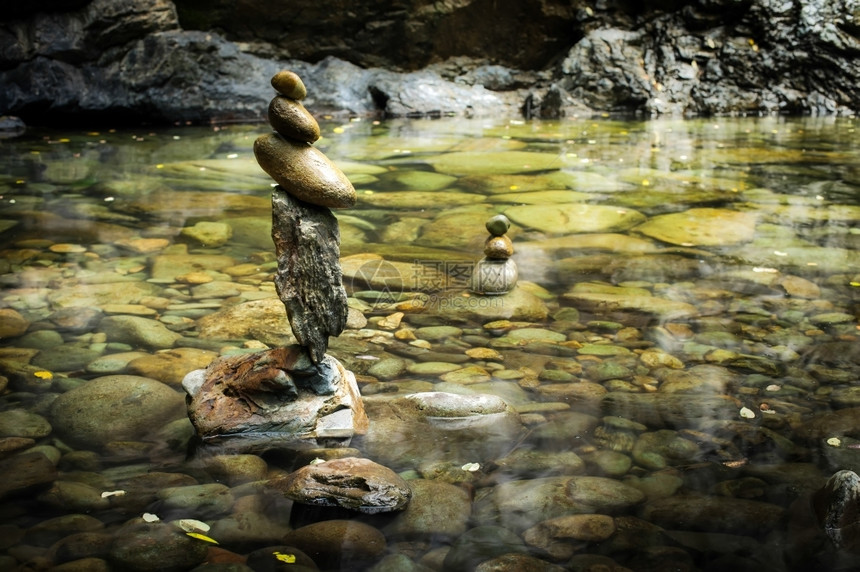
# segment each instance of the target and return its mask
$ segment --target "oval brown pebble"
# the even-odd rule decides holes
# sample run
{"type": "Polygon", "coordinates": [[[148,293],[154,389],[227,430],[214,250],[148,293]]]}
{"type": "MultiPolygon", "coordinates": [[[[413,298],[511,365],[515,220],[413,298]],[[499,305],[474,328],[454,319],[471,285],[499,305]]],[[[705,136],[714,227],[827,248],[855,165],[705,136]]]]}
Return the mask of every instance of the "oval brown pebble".
{"type": "Polygon", "coordinates": [[[300,77],[294,72],[285,70],[277,73],[271,78],[271,83],[275,90],[282,95],[295,100],[299,101],[305,98],[307,94],[306,88],[300,77]]]}
{"type": "Polygon", "coordinates": [[[347,208],[355,205],[356,195],[354,187],[342,171],[319,150],[306,143],[289,140],[276,133],[270,133],[257,138],[254,144],[254,153],[261,168],[268,174],[288,193],[299,200],[330,208],[347,208]]]}
{"type": "Polygon", "coordinates": [[[513,253],[513,248],[512,241],[507,236],[503,235],[504,236],[492,236],[485,241],[484,253],[487,258],[496,259],[508,259],[513,253]]]}
{"type": "Polygon", "coordinates": [[[268,118],[271,125],[276,131],[286,138],[293,139],[311,144],[320,138],[320,129],[318,123],[308,110],[299,102],[285,96],[277,96],[270,103],[268,110],[268,118]]]}
{"type": "Polygon", "coordinates": [[[377,529],[367,524],[358,521],[344,520],[328,520],[307,525],[294,530],[286,535],[283,540],[285,544],[294,546],[312,558],[316,564],[325,569],[345,569],[347,565],[352,569],[358,569],[369,565],[381,558],[387,547],[385,536],[377,529]]]}

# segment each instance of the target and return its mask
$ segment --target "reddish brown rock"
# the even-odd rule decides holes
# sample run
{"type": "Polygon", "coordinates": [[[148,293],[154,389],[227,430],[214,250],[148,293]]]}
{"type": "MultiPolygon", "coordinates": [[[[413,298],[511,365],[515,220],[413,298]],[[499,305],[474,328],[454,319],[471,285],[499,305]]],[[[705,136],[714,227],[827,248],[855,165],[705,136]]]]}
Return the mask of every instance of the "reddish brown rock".
{"type": "Polygon", "coordinates": [[[505,235],[500,236],[492,236],[485,241],[484,253],[487,258],[494,259],[507,259],[511,257],[513,253],[513,245],[511,239],[505,235]]]}
{"type": "Polygon", "coordinates": [[[0,500],[19,494],[32,491],[49,486],[57,477],[57,470],[53,463],[43,453],[24,453],[0,462],[0,474],[5,475],[0,481],[0,500]]]}
{"type": "Polygon", "coordinates": [[[387,547],[386,539],[380,531],[365,523],[349,520],[326,520],[301,527],[284,536],[284,543],[296,547],[309,556],[323,569],[345,570],[350,569],[362,569],[382,557],[387,547]]]}
{"type": "Polygon", "coordinates": [[[299,503],[326,506],[336,506],[368,514],[405,510],[412,493],[405,481],[390,469],[367,459],[348,457],[305,466],[287,476],[270,483],[287,497],[299,503]]]}
{"type": "Polygon", "coordinates": [[[366,432],[367,419],[354,376],[329,355],[319,364],[312,363],[300,345],[251,354],[224,357],[216,360],[206,369],[193,371],[183,380],[183,386],[191,397],[188,407],[188,414],[204,444],[223,437],[244,437],[234,442],[235,448],[250,450],[265,449],[271,444],[347,445],[354,434],[366,432]]]}

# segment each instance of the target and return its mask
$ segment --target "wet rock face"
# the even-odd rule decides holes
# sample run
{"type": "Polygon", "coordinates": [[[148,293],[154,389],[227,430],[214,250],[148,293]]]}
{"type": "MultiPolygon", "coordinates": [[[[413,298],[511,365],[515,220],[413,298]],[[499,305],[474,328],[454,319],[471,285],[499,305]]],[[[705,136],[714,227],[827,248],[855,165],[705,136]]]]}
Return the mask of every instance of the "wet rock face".
{"type": "Polygon", "coordinates": [[[523,69],[541,68],[571,41],[570,30],[575,17],[574,7],[562,0],[471,0],[441,3],[428,0],[403,0],[395,3],[378,0],[351,6],[347,17],[329,3],[312,0],[300,0],[276,9],[270,3],[252,0],[239,4],[225,0],[212,3],[201,0],[180,0],[176,2],[181,24],[187,29],[222,29],[230,40],[264,42],[270,44],[270,49],[287,53],[298,59],[315,61],[331,55],[363,65],[417,69],[435,61],[460,56],[488,59],[523,69]],[[488,25],[475,26],[482,21],[488,25]]]}
{"type": "Polygon", "coordinates": [[[854,0],[805,0],[800,6],[779,0],[730,0],[600,3],[582,8],[560,0],[467,0],[445,3],[417,0],[365,2],[345,13],[331,2],[301,1],[282,8],[254,0],[245,2],[186,0],[141,0],[94,0],[90,2],[53,2],[37,11],[17,6],[0,36],[0,114],[18,114],[30,123],[98,117],[153,122],[264,119],[270,96],[256,79],[276,72],[285,62],[308,82],[314,95],[304,103],[312,111],[396,115],[521,115],[548,118],[593,111],[642,112],[657,114],[752,112],[841,113],[857,110],[860,92],[856,78],[860,73],[858,15],[854,0]]]}

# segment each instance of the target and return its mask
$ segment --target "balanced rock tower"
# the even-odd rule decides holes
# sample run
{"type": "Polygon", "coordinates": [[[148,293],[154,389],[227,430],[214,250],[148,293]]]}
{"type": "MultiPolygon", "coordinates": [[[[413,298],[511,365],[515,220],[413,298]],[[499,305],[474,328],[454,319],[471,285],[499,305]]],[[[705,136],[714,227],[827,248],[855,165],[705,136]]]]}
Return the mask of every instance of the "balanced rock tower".
{"type": "Polygon", "coordinates": [[[278,262],[275,284],[298,344],[256,353],[216,359],[207,369],[190,372],[182,382],[189,395],[189,416],[203,444],[217,442],[220,447],[245,450],[289,446],[347,446],[354,434],[366,432],[368,422],[354,376],[327,352],[329,337],[339,335],[345,327],[348,308],[339,259],[340,236],[337,221],[330,209],[351,207],[356,201],[355,189],[340,169],[312,144],[320,138],[320,126],[300,101],[306,97],[306,88],[297,74],[282,70],[271,79],[277,94],[269,105],[269,121],[275,132],[259,136],[253,147],[258,164],[277,183],[272,194],[273,216],[272,235],[278,262]]]}
{"type": "Polygon", "coordinates": [[[490,235],[484,244],[484,257],[476,263],[471,279],[470,290],[476,294],[494,296],[502,295],[511,291],[516,285],[518,277],[518,270],[516,264],[511,258],[513,254],[513,243],[506,233],[510,227],[510,220],[504,215],[496,215],[487,220],[486,227],[490,235]]]}

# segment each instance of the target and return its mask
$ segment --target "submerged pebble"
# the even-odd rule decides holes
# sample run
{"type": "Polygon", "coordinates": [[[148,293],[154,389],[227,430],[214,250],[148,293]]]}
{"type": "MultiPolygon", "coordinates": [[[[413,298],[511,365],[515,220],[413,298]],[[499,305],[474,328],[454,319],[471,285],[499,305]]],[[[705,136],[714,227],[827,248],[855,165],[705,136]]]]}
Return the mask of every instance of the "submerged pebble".
{"type": "MultiPolygon", "coordinates": [[[[344,280],[352,307],[347,330],[329,346],[359,378],[372,426],[346,450],[322,449],[307,453],[229,454],[186,459],[193,433],[177,383],[219,355],[232,355],[293,343],[283,306],[274,293],[267,182],[250,157],[254,136],[230,125],[214,136],[201,161],[174,139],[138,142],[136,153],[153,153],[152,173],[87,183],[106,168],[82,146],[80,166],[63,144],[38,144],[41,182],[0,181],[15,234],[4,249],[0,298],[0,496],[6,508],[0,568],[177,570],[290,566],[487,570],[625,568],[783,567],[785,545],[822,570],[850,543],[851,531],[832,502],[814,514],[816,492],[849,498],[852,489],[824,488],[831,473],[858,468],[858,345],[856,209],[833,203],[851,194],[813,191],[821,173],[806,170],[792,195],[766,190],[789,166],[763,160],[753,172],[723,148],[719,180],[690,163],[676,169],[610,169],[542,150],[559,144],[537,124],[500,130],[507,139],[473,139],[493,151],[468,151],[449,136],[405,137],[368,150],[375,163],[334,161],[363,186],[355,196],[339,181],[336,205],[359,199],[361,208],[341,220],[344,280]],[[285,498],[271,484],[313,460],[364,456],[379,464],[409,503],[392,514],[344,518],[341,507],[309,507],[285,498]],[[520,281],[514,292],[492,298],[464,292],[480,254],[517,260],[520,281]],[[190,536],[177,523],[189,517],[210,526],[205,539],[190,536]],[[46,198],[71,183],[76,191],[59,201],[46,198]],[[762,188],[735,188],[740,180],[762,188]]],[[[298,109],[305,88],[290,75],[277,76],[277,113],[298,109]]],[[[855,157],[850,145],[815,158],[848,181],[855,157]]],[[[329,499],[371,494],[346,471],[333,475],[329,499]]],[[[588,147],[610,158],[637,134],[612,128],[609,146],[597,137],[588,147]]],[[[326,125],[326,151],[357,153],[326,125]]],[[[775,154],[789,132],[766,135],[775,154]]],[[[665,140],[662,156],[682,161],[665,140]]],[[[299,492],[310,502],[311,480],[299,492]]],[[[354,134],[370,122],[350,122],[354,134]]],[[[294,138],[315,138],[312,127],[294,138]]]]}

